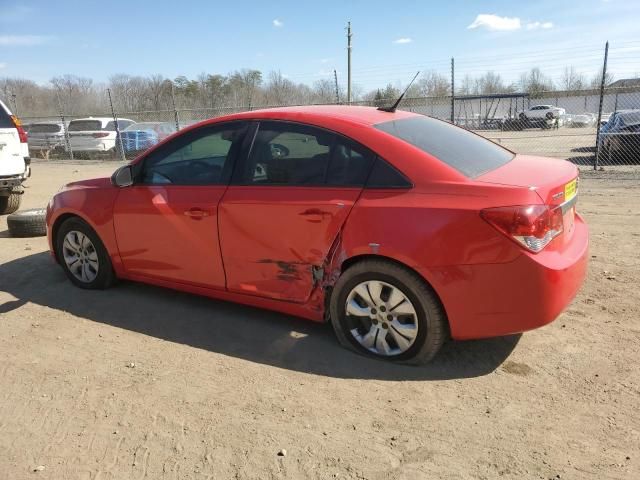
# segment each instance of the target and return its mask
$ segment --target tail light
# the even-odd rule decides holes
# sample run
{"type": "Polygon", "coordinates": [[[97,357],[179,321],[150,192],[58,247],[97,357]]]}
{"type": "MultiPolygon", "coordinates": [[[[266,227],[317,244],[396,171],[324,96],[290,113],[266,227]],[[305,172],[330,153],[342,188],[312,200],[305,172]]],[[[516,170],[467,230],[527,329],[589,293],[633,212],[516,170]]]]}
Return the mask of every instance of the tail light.
{"type": "Polygon", "coordinates": [[[103,138],[108,136],[110,134],[107,132],[101,132],[97,133],[93,133],[92,136],[94,138],[103,138]]]}
{"type": "Polygon", "coordinates": [[[563,232],[563,215],[561,207],[550,208],[544,205],[531,205],[527,206],[515,206],[491,208],[482,210],[481,217],[499,231],[534,253],[540,252],[554,238],[563,232]]]}
{"type": "Polygon", "coordinates": [[[11,119],[14,125],[18,132],[20,143],[27,143],[28,139],[28,137],[27,133],[22,126],[22,124],[20,120],[14,115],[13,116],[12,114],[11,119]]]}

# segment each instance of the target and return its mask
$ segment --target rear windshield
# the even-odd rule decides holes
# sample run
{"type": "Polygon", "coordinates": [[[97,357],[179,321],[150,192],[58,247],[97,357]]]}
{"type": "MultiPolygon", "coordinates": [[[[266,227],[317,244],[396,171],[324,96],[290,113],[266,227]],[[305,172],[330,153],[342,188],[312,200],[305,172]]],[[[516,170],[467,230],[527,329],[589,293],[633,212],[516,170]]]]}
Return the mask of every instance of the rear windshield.
{"type": "Polygon", "coordinates": [[[29,127],[29,134],[38,133],[59,133],[61,130],[61,126],[54,124],[36,124],[29,127]]]}
{"type": "Polygon", "coordinates": [[[12,120],[7,112],[3,107],[1,103],[0,105],[0,128],[13,128],[15,127],[12,120]]]}
{"type": "Polygon", "coordinates": [[[509,162],[515,156],[512,152],[480,136],[446,122],[423,116],[418,116],[413,118],[391,121],[375,125],[376,128],[409,143],[449,165],[468,177],[473,178],[499,167],[509,162]]]}
{"type": "Polygon", "coordinates": [[[75,121],[71,121],[68,130],[71,131],[98,131],[102,130],[102,122],[98,120],[79,120],[75,121]]]}

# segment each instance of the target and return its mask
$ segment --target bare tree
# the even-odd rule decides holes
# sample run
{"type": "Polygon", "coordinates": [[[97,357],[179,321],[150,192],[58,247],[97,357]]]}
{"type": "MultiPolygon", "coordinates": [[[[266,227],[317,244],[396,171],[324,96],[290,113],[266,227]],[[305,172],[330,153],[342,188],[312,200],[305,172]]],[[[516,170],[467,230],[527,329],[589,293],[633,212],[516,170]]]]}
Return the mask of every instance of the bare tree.
{"type": "Polygon", "coordinates": [[[577,72],[573,66],[568,66],[570,67],[565,67],[560,80],[560,88],[565,91],[569,92],[573,92],[585,89],[585,82],[584,75],[577,72]]]}

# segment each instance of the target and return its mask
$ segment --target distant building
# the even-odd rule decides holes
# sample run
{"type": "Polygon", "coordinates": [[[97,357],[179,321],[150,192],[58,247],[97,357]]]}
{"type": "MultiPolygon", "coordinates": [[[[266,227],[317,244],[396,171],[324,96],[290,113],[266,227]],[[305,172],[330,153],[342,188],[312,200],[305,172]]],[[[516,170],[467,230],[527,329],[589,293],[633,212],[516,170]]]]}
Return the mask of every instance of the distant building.
{"type": "Polygon", "coordinates": [[[631,79],[622,79],[615,81],[608,86],[608,88],[640,88],[640,78],[633,78],[631,79]]]}

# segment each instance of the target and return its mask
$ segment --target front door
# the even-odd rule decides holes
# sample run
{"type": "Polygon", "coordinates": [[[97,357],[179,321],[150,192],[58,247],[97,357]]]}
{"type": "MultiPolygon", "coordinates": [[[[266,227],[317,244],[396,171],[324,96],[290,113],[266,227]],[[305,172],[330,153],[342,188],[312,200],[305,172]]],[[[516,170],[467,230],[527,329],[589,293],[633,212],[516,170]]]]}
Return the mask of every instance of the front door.
{"type": "Polygon", "coordinates": [[[260,123],[245,159],[238,166],[231,185],[221,201],[219,221],[221,245],[227,279],[227,288],[231,291],[302,303],[308,299],[314,286],[313,268],[322,266],[331,246],[359,196],[369,170],[373,156],[369,151],[338,135],[318,128],[295,123],[270,121],[260,123]]]}
{"type": "Polygon", "coordinates": [[[204,127],[181,136],[152,152],[134,169],[135,177],[134,185],[120,190],[114,208],[115,231],[120,255],[126,272],[135,275],[213,288],[225,288],[225,279],[218,238],[218,205],[227,187],[235,159],[246,127],[245,123],[235,122],[204,127]]]}

